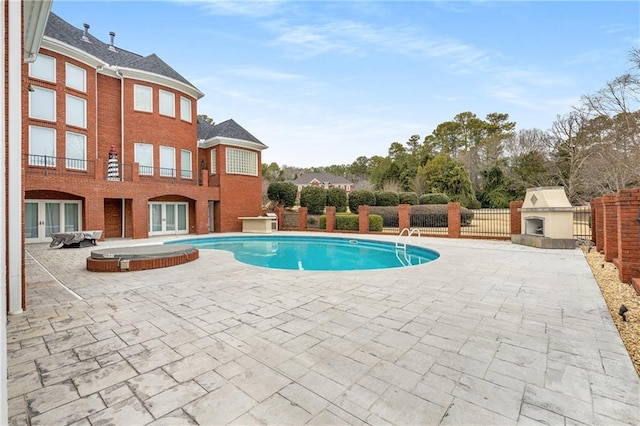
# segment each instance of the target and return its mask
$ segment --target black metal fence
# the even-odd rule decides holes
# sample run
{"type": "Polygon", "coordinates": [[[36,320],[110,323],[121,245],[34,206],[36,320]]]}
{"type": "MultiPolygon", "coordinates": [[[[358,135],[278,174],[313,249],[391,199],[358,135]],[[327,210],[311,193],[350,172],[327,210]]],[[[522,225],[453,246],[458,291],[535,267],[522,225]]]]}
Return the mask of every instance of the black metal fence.
{"type": "Polygon", "coordinates": [[[510,209],[472,209],[473,218],[469,224],[461,226],[461,236],[474,236],[483,237],[506,238],[510,238],[510,209]]]}
{"type": "Polygon", "coordinates": [[[590,206],[582,206],[578,207],[574,207],[573,216],[573,230],[574,238],[578,239],[583,240],[591,241],[592,237],[591,228],[591,210],[590,206]]]}

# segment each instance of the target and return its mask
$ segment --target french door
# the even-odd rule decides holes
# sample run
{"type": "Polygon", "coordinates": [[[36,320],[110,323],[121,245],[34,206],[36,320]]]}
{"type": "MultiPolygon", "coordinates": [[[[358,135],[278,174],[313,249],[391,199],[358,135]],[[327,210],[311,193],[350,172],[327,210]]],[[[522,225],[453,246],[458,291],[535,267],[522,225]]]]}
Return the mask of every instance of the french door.
{"type": "Polygon", "coordinates": [[[52,233],[65,232],[76,232],[81,230],[82,205],[81,201],[49,200],[27,200],[25,203],[24,221],[25,243],[33,243],[50,242],[52,233]]]}
{"type": "Polygon", "coordinates": [[[150,202],[148,205],[149,227],[148,232],[150,236],[159,235],[184,234],[188,234],[188,203],[176,202],[150,202]]]}

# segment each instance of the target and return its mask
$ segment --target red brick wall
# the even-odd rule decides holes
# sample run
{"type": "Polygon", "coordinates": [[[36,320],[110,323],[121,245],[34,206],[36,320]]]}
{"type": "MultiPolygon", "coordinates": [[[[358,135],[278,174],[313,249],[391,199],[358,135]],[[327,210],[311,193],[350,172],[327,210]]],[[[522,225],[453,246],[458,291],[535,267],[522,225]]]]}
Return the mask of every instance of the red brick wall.
{"type": "Polygon", "coordinates": [[[406,204],[400,204],[398,207],[398,221],[399,225],[398,226],[400,231],[406,228],[410,228],[410,205],[406,204]]]}
{"type": "Polygon", "coordinates": [[[597,252],[602,252],[604,245],[604,233],[603,212],[604,210],[603,205],[603,201],[602,197],[592,199],[590,203],[591,209],[591,219],[592,239],[595,243],[597,252]]]}
{"type": "Polygon", "coordinates": [[[461,232],[461,219],[460,215],[461,213],[460,204],[456,202],[448,202],[448,238],[460,238],[461,232]]]}
{"type": "Polygon", "coordinates": [[[523,200],[518,200],[509,202],[510,214],[510,234],[522,234],[521,223],[521,213],[520,209],[523,204],[523,200]]]}
{"type": "Polygon", "coordinates": [[[617,219],[617,209],[615,205],[616,199],[615,194],[607,194],[602,198],[603,208],[603,229],[604,235],[603,248],[605,261],[610,262],[618,256],[618,247],[617,228],[618,224],[617,219]]]}
{"type": "Polygon", "coordinates": [[[638,222],[638,218],[640,206],[640,188],[619,190],[616,196],[615,206],[617,211],[617,227],[616,234],[617,238],[618,256],[612,261],[618,269],[619,277],[622,282],[630,283],[632,277],[640,278],[640,227],[638,222]]]}

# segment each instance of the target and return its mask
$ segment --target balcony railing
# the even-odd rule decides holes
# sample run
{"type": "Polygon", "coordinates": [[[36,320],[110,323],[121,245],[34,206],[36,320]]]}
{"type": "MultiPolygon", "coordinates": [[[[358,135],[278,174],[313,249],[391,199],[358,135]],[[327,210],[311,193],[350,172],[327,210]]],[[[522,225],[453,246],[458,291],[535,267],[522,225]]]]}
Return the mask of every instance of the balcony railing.
{"type": "Polygon", "coordinates": [[[85,160],[63,157],[29,154],[25,154],[25,165],[26,173],[30,175],[39,175],[72,176],[100,180],[132,182],[137,178],[146,182],[153,181],[159,182],[190,185],[201,185],[199,174],[189,170],[180,170],[172,168],[157,168],[139,165],[135,168],[135,163],[110,163],[105,159],[100,170],[96,171],[96,160],[85,160]]]}

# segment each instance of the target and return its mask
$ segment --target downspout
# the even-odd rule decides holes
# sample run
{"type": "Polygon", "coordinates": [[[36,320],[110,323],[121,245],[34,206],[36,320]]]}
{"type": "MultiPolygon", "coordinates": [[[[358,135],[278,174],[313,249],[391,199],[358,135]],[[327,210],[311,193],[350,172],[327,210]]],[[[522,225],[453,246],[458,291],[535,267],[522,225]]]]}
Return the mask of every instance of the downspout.
{"type": "MultiPolygon", "coordinates": [[[[121,94],[120,98],[121,108],[121,146],[120,157],[119,161],[120,165],[124,165],[124,115],[124,76],[122,72],[119,68],[116,68],[116,74],[121,81],[121,94]]],[[[125,224],[126,219],[125,208],[125,199],[121,197],[121,238],[125,238],[126,230],[125,224]]],[[[120,167],[120,181],[123,182],[124,180],[124,167],[120,167]]]]}
{"type": "Polygon", "coordinates": [[[99,136],[98,121],[99,116],[98,111],[98,97],[99,99],[98,92],[98,72],[104,68],[103,64],[96,67],[95,84],[95,121],[96,125],[95,132],[95,154],[94,158],[98,159],[99,155],[98,136],[99,136]]]}

